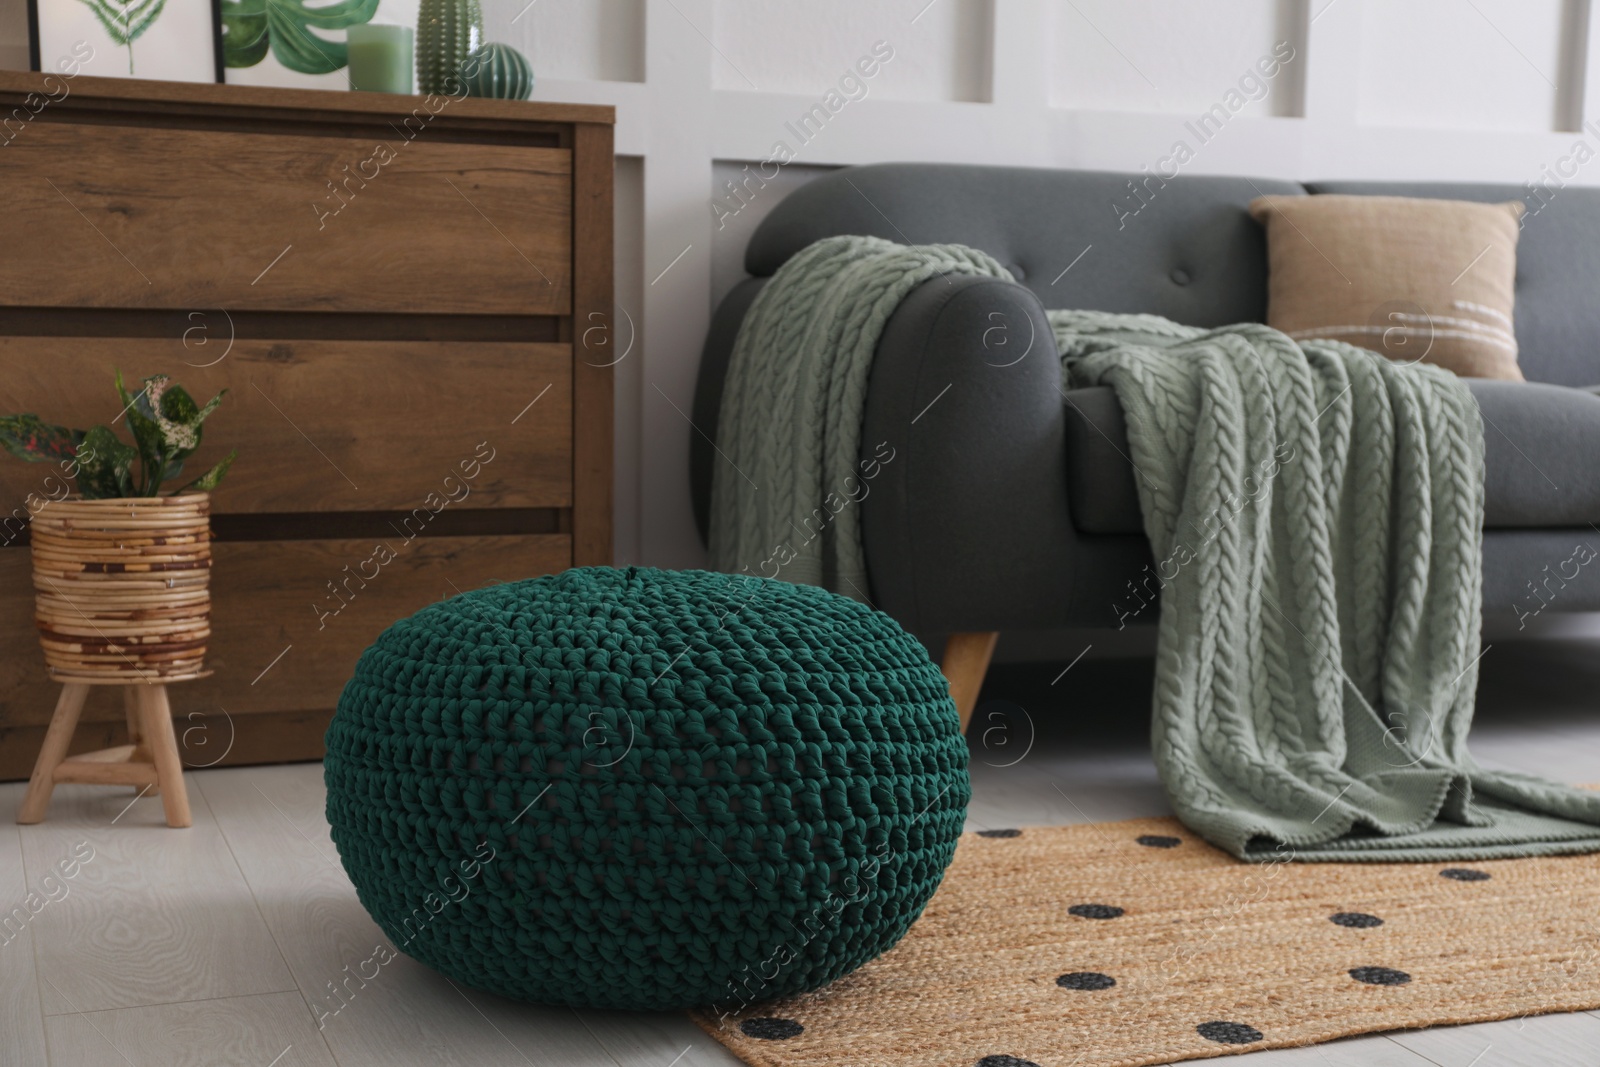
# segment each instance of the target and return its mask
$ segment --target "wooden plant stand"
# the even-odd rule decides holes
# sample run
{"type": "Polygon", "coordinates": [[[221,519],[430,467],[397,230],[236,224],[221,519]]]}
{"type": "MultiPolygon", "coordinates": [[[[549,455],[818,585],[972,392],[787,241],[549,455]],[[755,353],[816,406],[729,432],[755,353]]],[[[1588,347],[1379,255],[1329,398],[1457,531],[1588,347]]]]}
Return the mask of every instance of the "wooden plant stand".
{"type": "Polygon", "coordinates": [[[113,683],[65,682],[16,818],[19,824],[35,824],[43,820],[55,784],[65,782],[143,787],[142,794],[161,793],[168,827],[189,827],[192,821],[165,683],[123,683],[130,744],[70,757],[66,755],[91,685],[113,683]]]}
{"type": "Polygon", "coordinates": [[[31,507],[30,541],[35,591],[35,619],[49,675],[63,686],[16,820],[24,825],[42,821],[56,782],[140,786],[141,795],[159,789],[169,827],[189,827],[191,819],[166,688],[170,683],[207,676],[203,663],[210,630],[209,578],[211,563],[208,495],[203,492],[168,496],[47,501],[31,507]],[[130,743],[68,758],[67,753],[91,686],[122,686],[130,743]]]}

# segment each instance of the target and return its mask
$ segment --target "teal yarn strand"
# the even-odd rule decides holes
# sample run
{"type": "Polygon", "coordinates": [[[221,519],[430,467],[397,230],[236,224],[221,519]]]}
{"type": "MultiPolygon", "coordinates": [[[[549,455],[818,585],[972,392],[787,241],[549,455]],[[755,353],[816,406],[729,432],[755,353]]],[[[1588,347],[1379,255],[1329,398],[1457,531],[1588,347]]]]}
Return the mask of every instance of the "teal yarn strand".
{"type": "Polygon", "coordinates": [[[919,642],[882,612],[819,588],[747,576],[637,568],[584,568],[459,595],[395,623],[362,655],[326,736],[327,815],[335,844],[362,903],[399,950],[466,985],[526,1001],[598,1008],[669,1010],[700,1005],[738,1006],[818,988],[893,947],[921,912],[952,858],[970,796],[966,746],[945,681],[919,642]]]}

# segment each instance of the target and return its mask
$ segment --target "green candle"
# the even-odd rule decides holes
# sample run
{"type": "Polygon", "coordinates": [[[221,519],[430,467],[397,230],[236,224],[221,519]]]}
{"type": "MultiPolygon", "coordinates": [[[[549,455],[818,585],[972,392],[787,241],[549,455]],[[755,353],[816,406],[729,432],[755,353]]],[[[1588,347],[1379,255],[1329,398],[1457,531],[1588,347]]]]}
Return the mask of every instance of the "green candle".
{"type": "Polygon", "coordinates": [[[412,93],[413,50],[413,32],[410,27],[377,24],[351,26],[348,30],[348,72],[352,90],[408,94],[412,93]]]}

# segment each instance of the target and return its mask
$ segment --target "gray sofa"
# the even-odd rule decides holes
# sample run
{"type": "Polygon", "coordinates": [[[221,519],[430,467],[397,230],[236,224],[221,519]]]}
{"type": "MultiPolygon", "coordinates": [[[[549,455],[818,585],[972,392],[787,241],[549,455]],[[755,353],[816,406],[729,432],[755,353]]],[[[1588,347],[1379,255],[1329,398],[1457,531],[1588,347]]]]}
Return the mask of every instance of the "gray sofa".
{"type": "MultiPolygon", "coordinates": [[[[1600,609],[1600,561],[1573,563],[1575,547],[1600,543],[1600,334],[1600,189],[1570,188],[1538,196],[1519,186],[1348,182],[1300,183],[1187,175],[1165,182],[1135,174],[893,163],[848,169],[815,180],[785,199],[753,234],[744,259],[749,275],[718,308],[703,353],[693,421],[714,440],[726,364],[740,320],[763,284],[786,259],[814,240],[837,234],[870,234],[907,243],[960,242],[988,251],[1011,269],[1018,283],[971,277],[933,279],[909,295],[887,325],[873,365],[862,448],[888,441],[897,450],[860,506],[874,602],[919,635],[1154,622],[1154,609],[1138,609],[1130,587],[1150,564],[1119,405],[1110,389],[1065,390],[1044,308],[1081,308],[1154,313],[1200,327],[1265,318],[1265,240],[1245,207],[1257,195],[1378,194],[1529,203],[1518,251],[1515,326],[1526,383],[1470,381],[1486,421],[1485,615],[1600,609]]],[[[692,456],[692,489],[703,535],[716,452],[697,435],[692,456]]]]}

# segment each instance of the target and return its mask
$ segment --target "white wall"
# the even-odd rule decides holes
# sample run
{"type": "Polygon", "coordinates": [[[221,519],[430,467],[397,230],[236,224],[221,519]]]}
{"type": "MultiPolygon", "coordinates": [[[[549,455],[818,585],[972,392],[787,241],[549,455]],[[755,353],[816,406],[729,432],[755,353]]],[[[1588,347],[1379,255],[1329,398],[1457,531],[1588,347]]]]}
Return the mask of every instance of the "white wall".
{"type": "Polygon", "coordinates": [[[538,77],[633,82],[644,81],[644,0],[534,0],[492,0],[483,4],[486,39],[511,44],[531,59],[538,77]]]}
{"type": "MultiPolygon", "coordinates": [[[[714,300],[739,279],[743,244],[757,221],[793,187],[835,166],[897,159],[1136,170],[1165,156],[1189,120],[1221,103],[1237,115],[1198,151],[1184,173],[1238,173],[1289,178],[1373,178],[1544,181],[1580,136],[1600,149],[1600,134],[1578,133],[1588,119],[1600,128],[1600,19],[1587,0],[781,0],[484,0],[488,37],[518,46],[534,60],[541,98],[616,104],[618,108],[618,331],[621,345],[631,323],[638,335],[617,376],[617,561],[689,567],[704,562],[687,503],[688,413],[700,346],[714,300]],[[794,151],[794,163],[734,214],[712,208],[745,163],[767,159],[780,139],[794,151]],[[823,130],[802,144],[787,127],[833,89],[838,107],[823,130]],[[840,79],[881,40],[895,53],[858,90],[840,79]],[[1297,58],[1257,90],[1256,63],[1281,41],[1297,58]]],[[[26,52],[20,0],[0,0],[0,62],[26,52]]],[[[1600,163],[1570,179],[1600,183],[1600,163]]]]}
{"type": "MultiPolygon", "coordinates": [[[[1049,104],[1057,108],[1123,111],[1199,112],[1208,108],[1277,41],[1299,42],[1305,4],[1299,0],[1217,0],[1180,9],[1168,0],[1079,0],[1058,5],[1050,18],[1049,104]]],[[[1246,104],[1239,114],[1259,116],[1297,114],[1299,93],[1280,84],[1270,94],[1246,104]]]]}
{"type": "Polygon", "coordinates": [[[1577,128],[1564,87],[1582,86],[1583,70],[1569,68],[1569,61],[1581,64],[1586,50],[1568,50],[1564,23],[1576,19],[1571,33],[1579,31],[1586,4],[1513,0],[1408,0],[1389,9],[1371,5],[1360,29],[1357,122],[1373,125],[1516,131],[1577,128]]]}
{"type": "Polygon", "coordinates": [[[714,51],[712,82],[714,89],[810,95],[823,95],[873,40],[892,36],[898,51],[897,61],[875,80],[874,93],[884,100],[988,101],[991,10],[989,0],[893,0],[806,0],[800,3],[777,0],[714,0],[710,36],[714,51]]]}

